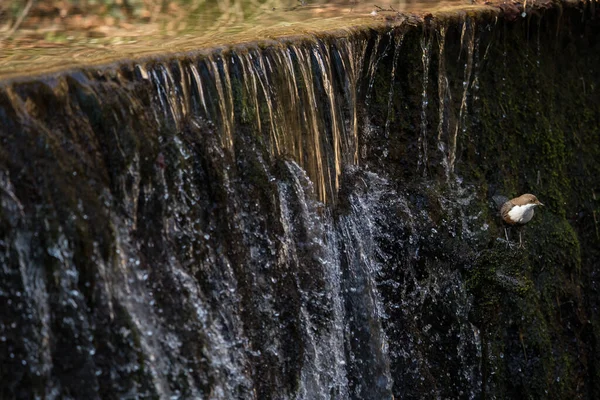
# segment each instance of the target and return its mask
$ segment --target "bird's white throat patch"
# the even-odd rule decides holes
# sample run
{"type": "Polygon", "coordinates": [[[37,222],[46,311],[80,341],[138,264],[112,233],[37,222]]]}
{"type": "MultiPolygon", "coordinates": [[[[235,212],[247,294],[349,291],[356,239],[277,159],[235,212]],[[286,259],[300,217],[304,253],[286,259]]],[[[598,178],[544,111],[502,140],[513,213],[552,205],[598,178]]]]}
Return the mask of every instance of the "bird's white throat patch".
{"type": "Polygon", "coordinates": [[[532,218],[534,214],[534,210],[535,204],[527,204],[522,206],[516,205],[509,212],[508,214],[509,218],[517,223],[523,224],[529,222],[532,218]]]}

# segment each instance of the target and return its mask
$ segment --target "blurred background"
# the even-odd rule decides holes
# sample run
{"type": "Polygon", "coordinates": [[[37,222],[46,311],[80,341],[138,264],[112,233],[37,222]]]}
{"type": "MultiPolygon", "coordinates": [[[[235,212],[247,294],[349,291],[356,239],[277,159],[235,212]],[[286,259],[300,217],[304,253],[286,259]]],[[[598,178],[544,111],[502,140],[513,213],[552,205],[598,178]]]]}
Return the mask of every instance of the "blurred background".
{"type": "MultiPolygon", "coordinates": [[[[151,0],[2,0],[0,4],[0,38],[5,42],[9,40],[31,39],[53,42],[68,42],[82,37],[95,38],[124,35],[154,34],[171,35],[177,33],[204,30],[242,30],[276,14],[278,19],[292,22],[298,18],[306,18],[305,12],[325,16],[329,13],[349,12],[356,11],[361,7],[358,0],[151,0]]],[[[380,7],[389,7],[389,2],[380,7]]]]}
{"type": "Polygon", "coordinates": [[[276,37],[297,35],[317,31],[343,29],[366,21],[396,19],[399,12],[428,12],[449,6],[471,4],[472,0],[0,0],[0,78],[10,75],[19,75],[36,70],[48,70],[158,53],[186,51],[244,42],[270,40],[276,37]]]}
{"type": "Polygon", "coordinates": [[[10,43],[24,45],[29,41],[55,43],[66,43],[87,38],[92,42],[108,37],[118,40],[123,37],[158,35],[171,35],[194,32],[240,32],[259,25],[288,24],[313,18],[337,18],[349,15],[369,15],[384,12],[404,11],[417,7],[471,2],[468,0],[277,0],[0,0],[0,45],[6,46],[10,43]]]}

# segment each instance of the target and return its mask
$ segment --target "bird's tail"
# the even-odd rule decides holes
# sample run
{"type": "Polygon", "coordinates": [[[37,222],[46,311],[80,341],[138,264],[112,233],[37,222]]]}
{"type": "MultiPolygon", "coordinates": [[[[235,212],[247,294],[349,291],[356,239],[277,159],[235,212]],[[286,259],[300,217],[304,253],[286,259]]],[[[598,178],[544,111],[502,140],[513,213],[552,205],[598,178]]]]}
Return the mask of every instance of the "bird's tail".
{"type": "Polygon", "coordinates": [[[495,195],[493,196],[492,197],[492,201],[493,200],[495,204],[497,209],[500,209],[505,202],[509,200],[508,197],[501,195],[495,195]]]}

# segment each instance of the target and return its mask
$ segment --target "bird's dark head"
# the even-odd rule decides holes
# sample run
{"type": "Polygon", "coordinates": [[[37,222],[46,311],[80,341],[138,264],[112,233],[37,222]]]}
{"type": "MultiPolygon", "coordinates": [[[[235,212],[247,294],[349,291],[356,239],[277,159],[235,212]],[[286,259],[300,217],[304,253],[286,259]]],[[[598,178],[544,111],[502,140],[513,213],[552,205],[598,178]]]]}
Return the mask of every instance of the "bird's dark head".
{"type": "Polygon", "coordinates": [[[518,205],[526,205],[543,206],[544,204],[539,201],[535,195],[531,194],[524,194],[512,201],[518,205]]]}

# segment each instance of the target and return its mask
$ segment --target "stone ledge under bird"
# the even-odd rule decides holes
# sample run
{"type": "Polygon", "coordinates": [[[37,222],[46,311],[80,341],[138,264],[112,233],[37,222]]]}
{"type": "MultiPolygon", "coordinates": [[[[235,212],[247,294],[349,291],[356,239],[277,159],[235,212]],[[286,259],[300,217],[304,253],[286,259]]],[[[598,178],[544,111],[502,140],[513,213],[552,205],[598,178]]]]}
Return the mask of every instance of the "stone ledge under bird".
{"type": "MultiPolygon", "coordinates": [[[[507,201],[503,203],[500,209],[500,213],[504,223],[510,226],[514,226],[521,227],[530,221],[534,214],[535,207],[544,205],[532,194],[525,194],[507,201]]],[[[521,229],[519,229],[519,248],[522,247],[522,234],[521,229]]],[[[507,228],[505,225],[505,234],[507,242],[510,243],[508,236],[507,228]]]]}

